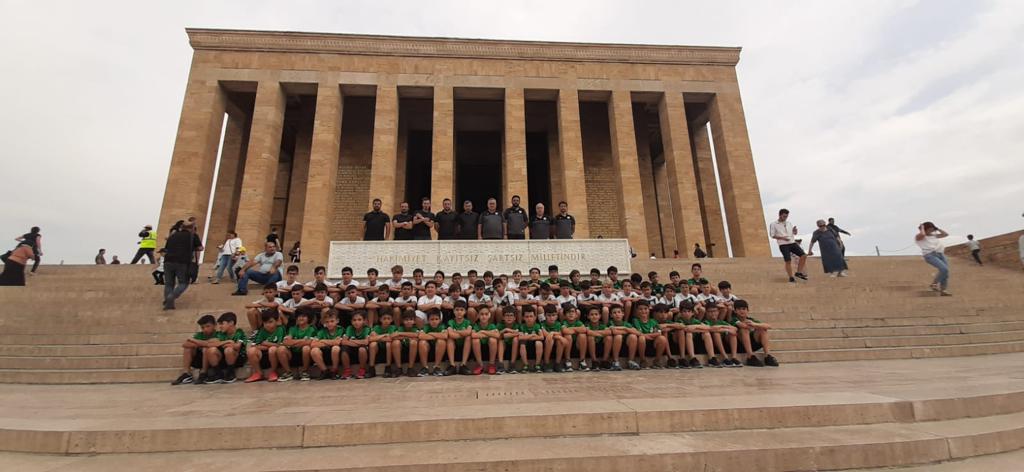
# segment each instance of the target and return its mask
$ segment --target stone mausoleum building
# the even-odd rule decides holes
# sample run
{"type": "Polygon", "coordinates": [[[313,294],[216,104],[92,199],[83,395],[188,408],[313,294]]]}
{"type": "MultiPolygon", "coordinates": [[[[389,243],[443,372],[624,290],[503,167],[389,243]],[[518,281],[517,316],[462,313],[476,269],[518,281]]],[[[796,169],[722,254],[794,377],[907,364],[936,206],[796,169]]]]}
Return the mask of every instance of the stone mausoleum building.
{"type": "Polygon", "coordinates": [[[216,246],[231,227],[257,252],[271,227],[277,227],[287,249],[300,239],[305,263],[326,261],[329,241],[359,239],[362,216],[373,198],[381,198],[386,212],[393,214],[402,200],[416,209],[422,196],[431,196],[434,211],[440,211],[442,199],[471,200],[480,212],[490,196],[506,207],[512,195],[522,195],[524,208],[542,201],[552,215],[563,199],[577,220],[577,238],[627,238],[637,254],[671,257],[676,248],[685,258],[697,242],[717,255],[752,256],[770,255],[762,208],[735,69],[740,48],[535,42],[198,29],[186,30],[194,52],[158,228],[163,233],[176,220],[195,215],[201,223],[209,216],[208,246],[216,246]]]}

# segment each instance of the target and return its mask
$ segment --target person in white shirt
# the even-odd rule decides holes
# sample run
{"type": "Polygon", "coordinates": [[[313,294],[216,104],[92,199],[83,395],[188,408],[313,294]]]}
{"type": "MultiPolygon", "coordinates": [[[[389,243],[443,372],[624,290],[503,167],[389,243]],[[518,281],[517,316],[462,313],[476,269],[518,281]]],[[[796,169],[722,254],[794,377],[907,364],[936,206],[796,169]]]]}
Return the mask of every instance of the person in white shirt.
{"type": "Polygon", "coordinates": [[[236,282],[236,276],[233,270],[233,261],[236,251],[242,247],[242,241],[234,231],[228,231],[225,242],[218,246],[219,251],[218,256],[218,262],[216,267],[216,271],[214,279],[211,283],[215,284],[219,284],[226,269],[232,282],[236,282]]]}
{"type": "Polygon", "coordinates": [[[577,306],[581,313],[588,313],[591,307],[596,307],[600,308],[600,303],[597,302],[597,296],[593,291],[593,285],[590,280],[586,280],[580,283],[581,290],[577,297],[577,306]]]}
{"type": "Polygon", "coordinates": [[[500,309],[506,306],[515,306],[516,296],[513,292],[505,290],[505,282],[500,278],[495,280],[493,285],[494,289],[494,292],[491,296],[491,301],[495,308],[496,309],[500,309]]]}
{"type": "Polygon", "coordinates": [[[445,273],[442,271],[436,271],[433,279],[437,287],[438,294],[447,294],[449,290],[449,285],[445,281],[445,273]]]}
{"type": "Polygon", "coordinates": [[[285,278],[282,280],[277,282],[276,284],[280,297],[285,298],[289,297],[293,286],[297,284],[302,285],[297,279],[299,271],[299,267],[296,265],[290,265],[285,272],[285,278]]]}
{"type": "MultiPolygon", "coordinates": [[[[399,291],[402,285],[409,280],[403,278],[404,270],[403,266],[400,265],[396,265],[391,268],[392,277],[384,282],[389,286],[393,292],[399,291]]],[[[414,289],[416,288],[414,285],[414,289]]]]}
{"type": "Polygon", "coordinates": [[[482,280],[477,280],[473,286],[474,291],[467,298],[467,303],[468,307],[467,312],[467,318],[473,323],[477,323],[477,315],[480,309],[485,307],[489,310],[493,308],[493,302],[491,296],[485,293],[486,283],[482,280]]]}
{"type": "Polygon", "coordinates": [[[282,325],[289,326],[294,324],[295,312],[298,307],[309,300],[303,298],[305,292],[303,287],[301,284],[295,283],[289,293],[290,297],[278,306],[279,315],[282,325]]]}
{"type": "Polygon", "coordinates": [[[918,232],[915,236],[915,242],[921,249],[926,262],[934,267],[938,270],[930,287],[934,291],[939,292],[941,296],[951,296],[952,294],[947,291],[949,275],[949,264],[944,254],[944,246],[940,239],[947,237],[948,233],[938,228],[931,221],[927,221],[918,226],[918,232]]]}
{"type": "Polygon", "coordinates": [[[556,296],[558,312],[560,318],[564,318],[564,305],[567,303],[574,307],[578,308],[577,298],[571,292],[571,288],[568,281],[563,280],[559,282],[559,295],[556,296]]]}
{"type": "Polygon", "coordinates": [[[400,311],[394,305],[394,301],[390,294],[390,289],[385,285],[378,287],[377,297],[368,300],[365,305],[369,319],[376,321],[385,313],[391,314],[394,319],[400,319],[400,311]]]}
{"type": "MultiPolygon", "coordinates": [[[[358,289],[360,283],[353,278],[353,272],[352,268],[347,266],[342,268],[342,280],[333,285],[334,286],[329,285],[329,294],[333,296],[337,295],[337,298],[342,298],[350,285],[356,285],[358,289]]],[[[364,294],[364,298],[371,298],[374,294],[364,294]]]]}
{"type": "Polygon", "coordinates": [[[601,293],[597,295],[596,300],[601,306],[601,324],[607,324],[611,307],[622,307],[623,303],[620,296],[614,292],[613,284],[610,280],[603,283],[601,293]]]}
{"type": "Polygon", "coordinates": [[[415,310],[417,305],[418,298],[415,294],[413,286],[411,282],[402,285],[402,286],[398,296],[394,297],[392,307],[400,313],[403,313],[407,310],[415,310]]]}
{"type": "Polygon", "coordinates": [[[260,319],[262,311],[270,309],[275,310],[284,302],[277,296],[276,284],[269,283],[264,286],[262,293],[263,297],[245,306],[246,310],[246,315],[251,328],[254,332],[262,326],[260,319]]]}
{"type": "Polygon", "coordinates": [[[358,310],[364,310],[366,303],[366,299],[359,294],[358,288],[350,286],[345,290],[345,296],[332,306],[338,310],[340,320],[342,325],[347,326],[350,324],[353,314],[358,310]]]}
{"type": "Polygon", "coordinates": [[[779,212],[779,219],[771,223],[769,229],[769,236],[776,241],[785,262],[786,271],[789,278],[789,282],[795,282],[795,277],[807,280],[808,278],[804,272],[806,263],[806,254],[795,237],[798,230],[792,223],[788,221],[789,210],[782,208],[779,212]],[[794,274],[791,261],[793,255],[798,257],[798,267],[794,274]]]}
{"type": "Polygon", "coordinates": [[[417,300],[415,315],[416,314],[418,327],[422,328],[425,324],[427,320],[427,311],[434,309],[440,309],[443,301],[441,297],[436,294],[436,283],[433,281],[428,281],[424,286],[425,294],[417,300]]]}
{"type": "Polygon", "coordinates": [[[334,305],[334,299],[328,295],[329,287],[325,283],[320,283],[314,286],[313,298],[304,300],[300,305],[309,307],[315,310],[311,316],[309,322],[313,325],[320,325],[320,320],[334,305]]]}
{"type": "Polygon", "coordinates": [[[970,250],[972,258],[975,260],[978,265],[983,265],[981,258],[980,259],[981,246],[979,241],[975,240],[973,234],[968,234],[967,237],[968,240],[967,244],[970,250]]]}

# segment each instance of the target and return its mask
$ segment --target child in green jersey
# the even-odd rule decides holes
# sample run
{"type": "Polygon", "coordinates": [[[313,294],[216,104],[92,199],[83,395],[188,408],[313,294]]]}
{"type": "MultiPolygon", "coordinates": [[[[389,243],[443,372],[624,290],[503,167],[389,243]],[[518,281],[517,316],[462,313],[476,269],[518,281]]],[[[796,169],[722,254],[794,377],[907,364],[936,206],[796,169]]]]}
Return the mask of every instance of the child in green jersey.
{"type": "Polygon", "coordinates": [[[737,299],[733,301],[734,315],[731,320],[731,324],[738,329],[738,335],[745,351],[748,355],[747,365],[758,367],[768,366],[777,367],[779,362],[770,354],[770,341],[769,332],[771,325],[749,316],[749,303],[745,300],[737,299]],[[764,349],[764,361],[759,360],[755,354],[758,349],[764,349]]]}
{"type": "MultiPolygon", "coordinates": [[[[586,325],[587,351],[590,361],[590,366],[580,364],[581,370],[597,370],[601,368],[609,369],[611,367],[610,360],[614,342],[610,331],[607,326],[601,322],[603,309],[598,304],[589,308],[587,314],[588,322],[586,325]],[[601,357],[597,357],[598,349],[602,352],[601,357]]],[[[618,341],[621,343],[621,336],[618,341]]]]}
{"type": "Polygon", "coordinates": [[[523,324],[519,326],[519,333],[518,338],[519,342],[520,356],[523,362],[523,368],[524,372],[529,372],[542,373],[541,359],[544,352],[544,343],[546,335],[542,326],[537,321],[537,317],[532,307],[524,307],[523,314],[523,324]]]}
{"type": "MultiPolygon", "coordinates": [[[[686,352],[691,357],[687,360],[681,359],[679,364],[687,363],[690,368],[704,368],[700,361],[695,357],[696,347],[696,343],[693,339],[694,335],[700,335],[702,348],[708,354],[709,359],[714,358],[714,346],[710,331],[710,326],[706,324],[696,316],[695,305],[689,301],[683,301],[680,305],[679,315],[676,322],[683,324],[686,328],[685,333],[677,331],[677,342],[683,343],[690,348],[686,352]]],[[[681,354],[684,352],[681,347],[681,354]]]]}
{"type": "MultiPolygon", "coordinates": [[[[480,307],[477,313],[477,322],[473,326],[474,331],[471,335],[472,349],[477,365],[472,371],[472,375],[480,375],[485,369],[489,375],[497,374],[496,360],[501,358],[503,342],[499,342],[500,334],[497,325],[491,323],[491,310],[487,307],[480,307]],[[486,360],[484,354],[484,349],[486,349],[486,360]]],[[[506,307],[512,308],[513,312],[515,307],[506,307]]]]}
{"type": "MultiPolygon", "coordinates": [[[[690,368],[686,357],[687,353],[686,348],[688,335],[687,334],[685,325],[672,319],[669,304],[659,303],[650,308],[653,315],[653,319],[657,322],[659,330],[666,339],[667,345],[665,367],[670,368],[690,368]],[[678,342],[680,361],[678,361],[673,357],[672,348],[672,341],[674,340],[678,342]]],[[[666,293],[673,291],[672,285],[665,285],[664,289],[666,293]]]]}
{"type": "MultiPolygon", "coordinates": [[[[446,344],[449,365],[445,375],[469,375],[471,372],[466,364],[472,348],[472,342],[465,342],[472,337],[473,329],[473,323],[467,318],[468,306],[467,301],[459,299],[453,305],[453,318],[447,322],[447,332],[448,340],[446,344]],[[457,352],[461,357],[456,358],[457,352]]],[[[478,304],[478,308],[487,306],[478,304]]],[[[479,290],[482,294],[482,286],[479,290]]]]}
{"type": "MultiPolygon", "coordinates": [[[[497,326],[501,343],[499,361],[502,363],[509,361],[507,365],[499,365],[497,369],[497,374],[501,374],[505,372],[512,374],[517,374],[516,365],[517,358],[519,351],[519,343],[518,339],[519,331],[519,326],[515,320],[520,316],[520,312],[518,308],[514,306],[506,306],[502,311],[502,320],[497,326]]],[[[524,311],[528,309],[524,306],[520,308],[524,311]]],[[[533,308],[529,308],[531,312],[533,308]]]]}
{"type": "MultiPolygon", "coordinates": [[[[447,328],[441,324],[441,314],[439,308],[430,308],[427,313],[427,322],[419,336],[420,341],[419,346],[419,354],[422,366],[418,376],[423,377],[429,375],[440,376],[444,375],[440,365],[447,350],[446,345],[446,340],[448,335],[447,328]],[[434,364],[433,369],[428,371],[427,366],[431,353],[434,355],[434,364]]],[[[429,283],[428,287],[434,287],[433,283],[429,283]]]]}
{"type": "Polygon", "coordinates": [[[545,319],[542,325],[544,333],[543,372],[557,372],[561,373],[563,370],[563,359],[568,357],[567,352],[571,347],[567,338],[562,335],[562,324],[559,320],[558,313],[558,307],[551,305],[545,305],[543,309],[545,315],[545,319]],[[552,354],[554,354],[554,358],[552,362],[552,354]]]}
{"type": "Polygon", "coordinates": [[[288,349],[278,349],[279,363],[284,367],[296,367],[301,365],[301,370],[296,374],[288,370],[280,377],[279,381],[288,381],[297,376],[302,381],[310,380],[309,370],[311,355],[312,343],[316,339],[317,329],[311,323],[311,319],[319,317],[319,308],[302,305],[296,312],[295,325],[289,328],[283,342],[288,349]]]}
{"type": "MultiPolygon", "coordinates": [[[[357,310],[351,314],[351,325],[346,328],[345,333],[341,343],[344,348],[341,357],[343,370],[341,376],[343,379],[352,377],[351,360],[353,357],[357,359],[359,367],[354,376],[358,379],[363,379],[367,377],[367,370],[369,337],[371,330],[366,324],[366,315],[364,310],[357,310]]],[[[370,374],[371,377],[376,374],[370,374]]]]}
{"type": "Polygon", "coordinates": [[[322,322],[324,326],[317,332],[317,338],[312,344],[310,353],[313,361],[320,371],[320,380],[327,380],[333,378],[338,378],[341,349],[341,342],[345,332],[338,325],[338,314],[336,310],[331,309],[323,315],[322,322]],[[330,367],[326,366],[325,358],[330,359],[330,367]]]}
{"type": "Polygon", "coordinates": [[[400,372],[394,372],[395,376],[404,375],[411,377],[417,376],[414,366],[419,349],[419,340],[420,330],[416,325],[416,317],[413,309],[406,309],[401,316],[401,325],[398,330],[390,335],[391,339],[396,340],[399,344],[399,349],[394,350],[394,364],[401,369],[403,358],[408,358],[407,367],[403,368],[400,372]]]}
{"type": "Polygon", "coordinates": [[[397,349],[401,349],[400,342],[396,339],[391,338],[391,334],[397,331],[398,327],[393,324],[393,316],[390,310],[385,310],[380,312],[378,325],[372,327],[369,339],[369,351],[368,355],[370,366],[369,370],[374,373],[376,364],[383,362],[385,364],[384,377],[389,378],[393,377],[396,371],[400,369],[400,364],[392,367],[392,359],[396,356],[392,353],[397,349]]]}
{"type": "Polygon", "coordinates": [[[723,355],[724,360],[719,364],[719,360],[709,355],[709,365],[716,367],[742,367],[742,364],[736,359],[737,353],[737,328],[725,321],[718,318],[720,310],[716,304],[712,303],[708,303],[705,307],[705,324],[709,325],[715,348],[723,355]],[[726,357],[722,338],[723,334],[727,337],[730,349],[731,357],[726,357]]]}
{"type": "Polygon", "coordinates": [[[646,368],[650,358],[650,366],[657,369],[664,368],[664,358],[668,349],[668,341],[666,335],[661,332],[658,321],[650,318],[650,308],[648,300],[639,300],[634,308],[635,316],[633,323],[634,328],[641,333],[637,336],[638,344],[637,350],[641,367],[646,368]]]}
{"type": "Polygon", "coordinates": [[[237,328],[237,315],[232,312],[227,312],[220,315],[217,320],[219,330],[215,333],[216,341],[211,341],[211,347],[206,348],[204,356],[212,372],[209,382],[222,383],[232,383],[236,380],[235,375],[235,369],[245,365],[246,359],[244,348],[247,338],[242,330],[237,328]]]}
{"type": "Polygon", "coordinates": [[[216,343],[215,330],[216,326],[215,319],[212,315],[204,315],[197,320],[200,330],[182,344],[183,352],[182,373],[170,384],[175,385],[197,383],[205,383],[208,365],[204,360],[204,350],[216,343]],[[194,379],[191,372],[192,368],[200,369],[199,380],[194,379]]]}
{"type": "Polygon", "coordinates": [[[267,381],[274,382],[278,381],[279,350],[288,350],[283,344],[285,333],[285,327],[278,325],[279,314],[276,310],[268,309],[262,312],[261,316],[262,326],[257,332],[252,342],[247,349],[247,355],[252,373],[244,382],[249,383],[263,380],[262,369],[269,368],[270,372],[267,377],[267,381]]]}
{"type": "Polygon", "coordinates": [[[572,303],[563,303],[562,309],[565,320],[562,324],[561,334],[566,340],[568,348],[564,357],[565,365],[564,370],[567,372],[573,372],[572,358],[576,357],[580,359],[580,369],[583,370],[586,366],[585,358],[587,350],[587,329],[584,323],[579,320],[579,310],[572,303]]]}
{"type": "Polygon", "coordinates": [[[610,313],[611,317],[609,328],[613,339],[612,360],[611,370],[616,371],[621,371],[622,369],[619,359],[624,349],[626,351],[628,361],[627,368],[637,370],[641,367],[635,360],[638,341],[640,334],[632,325],[624,320],[625,314],[623,307],[619,306],[613,306],[610,313]]]}

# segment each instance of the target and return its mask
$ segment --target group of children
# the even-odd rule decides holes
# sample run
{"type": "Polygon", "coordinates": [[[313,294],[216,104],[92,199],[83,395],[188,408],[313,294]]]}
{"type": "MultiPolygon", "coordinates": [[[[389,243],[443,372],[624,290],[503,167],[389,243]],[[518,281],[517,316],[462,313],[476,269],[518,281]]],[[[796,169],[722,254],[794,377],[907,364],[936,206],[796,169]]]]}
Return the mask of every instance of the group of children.
{"type": "Polygon", "coordinates": [[[298,266],[288,266],[285,280],[264,286],[262,298],[245,307],[251,332],[248,336],[238,327],[235,313],[200,317],[200,331],[184,343],[183,372],[173,383],[233,383],[236,368],[249,364],[252,372],[245,382],[311,380],[314,369],[320,380],[376,377],[377,365],[384,364],[383,377],[499,374],[529,372],[617,371],[627,369],[703,368],[697,354],[705,354],[710,367],[742,367],[738,350],[748,354],[748,366],[778,366],[770,352],[769,325],[751,317],[749,304],[732,293],[730,283],[722,280],[715,290],[703,276],[701,264],[693,264],[690,279],[684,280],[673,270],[668,284],[659,284],[657,272],[620,279],[615,267],[608,267],[606,280],[596,268],[585,281],[576,270],[561,280],[557,266],[549,266],[549,278],[541,281],[539,269],[531,269],[526,280],[518,270],[510,277],[469,271],[465,286],[460,273],[453,274],[448,284],[442,271],[426,281],[418,268],[407,281],[402,266],[392,267],[392,278],[379,282],[376,269],[369,269],[366,281],[355,282],[350,268],[343,268],[341,282],[327,281],[324,267],[316,267],[313,280],[304,284],[297,281],[298,266]],[[199,378],[192,378],[191,368],[200,370],[199,378]],[[753,354],[763,349],[763,360],[753,354]]]}

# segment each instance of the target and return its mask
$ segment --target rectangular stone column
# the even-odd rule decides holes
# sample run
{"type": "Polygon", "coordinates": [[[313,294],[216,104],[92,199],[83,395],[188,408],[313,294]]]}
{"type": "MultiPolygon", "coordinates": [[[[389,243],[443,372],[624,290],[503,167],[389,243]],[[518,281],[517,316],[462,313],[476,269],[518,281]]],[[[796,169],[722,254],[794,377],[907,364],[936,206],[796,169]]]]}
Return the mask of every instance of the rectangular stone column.
{"type": "MultiPolygon", "coordinates": [[[[565,194],[562,176],[560,145],[560,140],[557,131],[557,120],[553,124],[547,135],[548,145],[548,169],[549,173],[552,205],[557,207],[558,202],[565,200],[565,194]]],[[[506,206],[510,197],[506,199],[506,206]]]]}
{"type": "MultiPolygon", "coordinates": [[[[504,148],[502,176],[503,181],[501,202],[509,202],[513,195],[519,195],[526,205],[533,203],[529,201],[526,146],[525,121],[525,102],[523,89],[519,87],[510,87],[505,89],[504,108],[504,148]]],[[[553,206],[557,202],[551,202],[553,206]]]]}
{"type": "Polygon", "coordinates": [[[561,178],[564,191],[564,200],[568,203],[569,213],[575,216],[576,222],[575,239],[586,239],[590,237],[589,228],[589,214],[587,206],[586,189],[582,147],[582,141],[579,111],[578,91],[574,88],[564,88],[559,90],[557,111],[561,178]]]}
{"type": "Polygon", "coordinates": [[[640,177],[631,98],[630,91],[613,90],[608,105],[608,110],[613,168],[619,179],[619,184],[622,195],[618,199],[627,238],[636,253],[641,257],[650,255],[645,216],[645,209],[640,177]]]}
{"type": "Polygon", "coordinates": [[[225,95],[217,80],[201,80],[190,75],[185,94],[158,224],[155,229],[161,237],[157,240],[161,246],[174,222],[195,216],[199,222],[205,224],[225,112],[225,95]]]}
{"type": "Polygon", "coordinates": [[[652,159],[650,152],[650,144],[646,114],[635,110],[633,115],[640,177],[640,184],[645,212],[645,221],[647,232],[647,238],[650,249],[661,257],[665,257],[664,246],[662,239],[662,226],[659,221],[659,209],[657,197],[657,188],[655,180],[652,159]]]}
{"type": "Polygon", "coordinates": [[[761,199],[739,92],[737,88],[724,92],[717,93],[710,103],[709,113],[723,198],[733,255],[737,257],[770,257],[770,249],[761,199]]]}
{"type": "Polygon", "coordinates": [[[244,112],[229,106],[227,110],[227,123],[225,127],[219,167],[209,221],[206,244],[211,249],[204,251],[204,262],[215,262],[220,252],[214,249],[223,242],[227,231],[234,229],[234,225],[237,214],[238,199],[236,198],[240,189],[240,176],[244,165],[248,136],[249,119],[244,112]]]}
{"type": "Polygon", "coordinates": [[[392,82],[383,82],[378,85],[376,93],[371,170],[369,188],[369,198],[366,204],[367,209],[372,208],[372,199],[377,198],[381,199],[383,211],[389,214],[393,214],[397,211],[399,202],[396,193],[397,134],[398,124],[398,98],[396,85],[392,82]]]}
{"type": "Polygon", "coordinates": [[[302,258],[304,262],[321,264],[327,261],[331,236],[330,231],[334,210],[332,204],[334,200],[339,157],[343,102],[339,84],[332,81],[319,83],[318,90],[309,163],[310,168],[315,170],[308,175],[304,205],[301,238],[303,251],[302,258]]]}
{"type": "Polygon", "coordinates": [[[431,164],[431,189],[432,211],[436,212],[441,210],[443,198],[452,198],[454,208],[461,209],[461,204],[454,203],[455,195],[454,117],[454,110],[453,87],[444,85],[434,86],[431,164]]]}
{"type": "Polygon", "coordinates": [[[716,178],[709,135],[706,124],[691,128],[691,144],[694,154],[695,165],[699,183],[699,192],[705,231],[705,251],[715,257],[728,257],[727,242],[725,236],[724,224],[718,192],[718,186],[716,178]]]}
{"type": "Polygon", "coordinates": [[[283,241],[286,246],[285,256],[296,241],[301,241],[302,228],[304,221],[304,208],[310,168],[310,161],[312,134],[311,123],[305,122],[297,132],[291,172],[283,237],[283,241]]]}
{"type": "Polygon", "coordinates": [[[654,179],[657,195],[659,220],[663,244],[665,249],[665,257],[673,257],[675,250],[679,250],[681,257],[686,257],[687,252],[685,248],[680,248],[676,241],[676,228],[674,220],[668,175],[666,162],[661,161],[653,166],[654,179]]]}
{"type": "Polygon", "coordinates": [[[236,229],[243,241],[254,254],[262,249],[262,242],[269,231],[275,191],[285,110],[285,95],[278,81],[267,80],[258,84],[239,204],[236,229]]]}
{"type": "Polygon", "coordinates": [[[676,238],[676,244],[681,255],[689,254],[694,243],[698,243],[704,241],[704,233],[691,151],[687,121],[682,93],[676,92],[666,92],[659,104],[659,117],[668,176],[668,192],[671,199],[676,238]]]}

